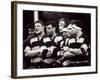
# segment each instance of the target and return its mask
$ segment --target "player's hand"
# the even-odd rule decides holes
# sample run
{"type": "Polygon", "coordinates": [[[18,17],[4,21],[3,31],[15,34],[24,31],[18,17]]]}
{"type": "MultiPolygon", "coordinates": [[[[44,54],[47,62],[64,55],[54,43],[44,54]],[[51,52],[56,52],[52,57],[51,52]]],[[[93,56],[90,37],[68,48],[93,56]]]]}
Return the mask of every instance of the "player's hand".
{"type": "Polygon", "coordinates": [[[51,50],[48,50],[48,52],[46,56],[47,57],[51,57],[52,55],[51,50]]]}

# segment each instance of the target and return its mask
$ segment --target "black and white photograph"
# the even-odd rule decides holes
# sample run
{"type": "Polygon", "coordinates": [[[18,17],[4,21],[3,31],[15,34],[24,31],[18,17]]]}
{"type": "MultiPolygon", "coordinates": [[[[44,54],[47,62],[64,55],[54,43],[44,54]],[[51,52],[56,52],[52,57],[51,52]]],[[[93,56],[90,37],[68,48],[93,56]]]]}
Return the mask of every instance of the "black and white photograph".
{"type": "Polygon", "coordinates": [[[28,69],[33,68],[31,69],[38,68],[48,68],[65,67],[69,67],[86,66],[90,66],[91,64],[90,60],[91,56],[90,47],[90,31],[91,27],[90,22],[90,14],[82,13],[75,13],[59,12],[35,11],[31,11],[23,10],[23,47],[23,67],[24,69],[28,69]]]}
{"type": "Polygon", "coordinates": [[[66,75],[73,74],[95,73],[97,72],[97,32],[96,34],[97,28],[97,16],[96,11],[97,13],[97,7],[95,6],[84,6],[78,5],[50,4],[42,3],[20,2],[11,3],[13,7],[14,5],[13,11],[12,9],[13,17],[13,24],[14,28],[11,29],[14,31],[12,36],[13,36],[12,40],[14,41],[11,43],[16,45],[13,45],[14,49],[12,54],[13,58],[12,65],[13,69],[12,72],[15,78],[16,77],[29,77],[50,76],[54,76],[66,74],[66,75]]]}

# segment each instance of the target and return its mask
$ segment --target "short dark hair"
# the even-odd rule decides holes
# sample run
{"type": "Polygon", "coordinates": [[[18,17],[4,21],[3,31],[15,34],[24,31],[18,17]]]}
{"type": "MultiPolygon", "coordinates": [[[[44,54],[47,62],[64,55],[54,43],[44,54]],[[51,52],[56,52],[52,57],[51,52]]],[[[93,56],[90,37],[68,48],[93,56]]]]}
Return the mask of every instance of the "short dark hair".
{"type": "Polygon", "coordinates": [[[66,23],[66,19],[64,18],[60,18],[59,21],[65,21],[66,23]]]}
{"type": "Polygon", "coordinates": [[[44,22],[42,20],[38,20],[34,22],[34,24],[39,23],[43,25],[44,25],[44,22]]]}
{"type": "Polygon", "coordinates": [[[34,29],[34,23],[31,23],[27,25],[28,29],[34,29]]]}
{"type": "Polygon", "coordinates": [[[71,25],[75,24],[81,28],[83,26],[83,22],[82,24],[81,20],[72,20],[68,23],[71,24],[73,24],[71,25]]]}
{"type": "Polygon", "coordinates": [[[63,17],[59,19],[58,22],[62,21],[66,22],[65,23],[64,29],[67,25],[68,27],[69,21],[69,19],[63,18],[63,17]]]}
{"type": "Polygon", "coordinates": [[[50,25],[51,23],[52,27],[55,27],[56,29],[57,23],[56,25],[56,21],[48,21],[46,24],[46,26],[50,25]]]}

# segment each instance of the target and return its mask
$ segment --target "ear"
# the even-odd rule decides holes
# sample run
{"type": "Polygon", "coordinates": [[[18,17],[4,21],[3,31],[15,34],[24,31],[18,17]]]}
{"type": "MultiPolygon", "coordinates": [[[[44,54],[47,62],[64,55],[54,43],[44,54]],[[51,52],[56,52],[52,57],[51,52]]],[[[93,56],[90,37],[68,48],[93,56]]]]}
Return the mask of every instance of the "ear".
{"type": "Polygon", "coordinates": [[[79,27],[78,29],[81,31],[83,29],[79,27]]]}
{"type": "Polygon", "coordinates": [[[83,29],[79,27],[79,26],[75,27],[79,30],[81,30],[83,29]]]}

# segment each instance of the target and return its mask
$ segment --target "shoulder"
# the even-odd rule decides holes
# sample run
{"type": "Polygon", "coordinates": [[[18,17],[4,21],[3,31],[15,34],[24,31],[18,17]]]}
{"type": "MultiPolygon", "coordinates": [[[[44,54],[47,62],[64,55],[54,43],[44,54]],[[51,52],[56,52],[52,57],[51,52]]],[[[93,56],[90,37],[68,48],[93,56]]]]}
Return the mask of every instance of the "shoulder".
{"type": "Polygon", "coordinates": [[[38,37],[36,36],[30,38],[30,43],[37,42],[38,41],[38,37]]]}
{"type": "Polygon", "coordinates": [[[80,37],[80,41],[82,41],[87,44],[89,44],[90,40],[89,42],[89,37],[83,33],[80,37]]]}
{"type": "Polygon", "coordinates": [[[62,36],[56,36],[54,40],[55,43],[56,41],[56,43],[64,39],[63,38],[62,36]]]}
{"type": "Polygon", "coordinates": [[[75,43],[75,38],[70,38],[69,41],[69,45],[71,43],[75,43]]]}
{"type": "Polygon", "coordinates": [[[46,36],[44,37],[43,38],[43,43],[45,43],[51,41],[50,37],[46,36]]]}

